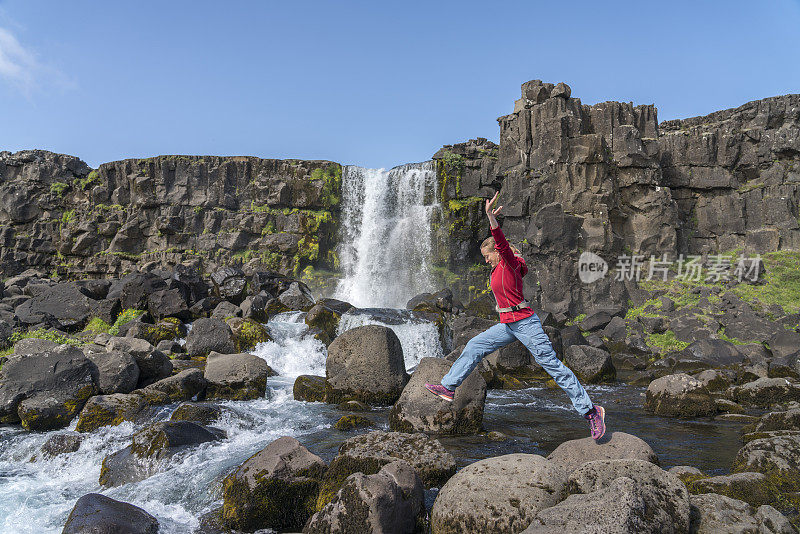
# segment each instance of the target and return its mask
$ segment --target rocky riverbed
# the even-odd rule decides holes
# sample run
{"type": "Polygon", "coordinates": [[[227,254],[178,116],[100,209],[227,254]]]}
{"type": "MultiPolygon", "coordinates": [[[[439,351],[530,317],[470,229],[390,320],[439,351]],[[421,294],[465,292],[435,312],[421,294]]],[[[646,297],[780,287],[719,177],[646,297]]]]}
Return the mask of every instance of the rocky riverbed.
{"type": "Polygon", "coordinates": [[[444,374],[467,340],[492,322],[463,306],[446,290],[413,298],[407,310],[358,309],[343,301],[316,298],[302,282],[274,273],[246,274],[230,267],[212,274],[208,281],[191,270],[137,272],[120,279],[58,282],[31,271],[4,282],[4,351],[0,374],[0,486],[7,497],[0,505],[0,526],[10,532],[79,532],[99,526],[141,532],[226,532],[270,529],[286,532],[546,532],[554,530],[617,532],[796,532],[800,471],[800,367],[790,313],[773,320],[713,287],[696,301],[657,287],[637,310],[596,309],[574,320],[538,312],[559,355],[582,377],[593,400],[607,408],[608,435],[598,443],[590,441],[587,426],[526,352],[514,344],[486,357],[449,404],[427,393],[421,384],[444,374]],[[734,343],[698,329],[696,339],[670,352],[648,344],[652,317],[682,325],[687,307],[728,307],[720,316],[780,329],[765,343],[734,343]]]}

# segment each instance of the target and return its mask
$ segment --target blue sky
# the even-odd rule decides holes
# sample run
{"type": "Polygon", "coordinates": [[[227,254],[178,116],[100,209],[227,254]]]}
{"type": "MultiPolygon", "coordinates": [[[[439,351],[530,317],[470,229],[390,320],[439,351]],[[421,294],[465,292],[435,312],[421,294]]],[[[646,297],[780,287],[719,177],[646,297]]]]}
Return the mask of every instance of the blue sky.
{"type": "Polygon", "coordinates": [[[588,104],[611,100],[657,105],[660,120],[701,115],[761,98],[800,91],[800,1],[772,1],[570,2],[475,2],[223,1],[181,0],[160,1],[0,0],[0,151],[40,148],[79,156],[92,166],[118,159],[166,154],[208,154],[332,160],[371,167],[387,167],[427,159],[441,146],[481,136],[498,141],[497,117],[511,112],[521,83],[532,78],[571,84],[573,96],[588,104]]]}

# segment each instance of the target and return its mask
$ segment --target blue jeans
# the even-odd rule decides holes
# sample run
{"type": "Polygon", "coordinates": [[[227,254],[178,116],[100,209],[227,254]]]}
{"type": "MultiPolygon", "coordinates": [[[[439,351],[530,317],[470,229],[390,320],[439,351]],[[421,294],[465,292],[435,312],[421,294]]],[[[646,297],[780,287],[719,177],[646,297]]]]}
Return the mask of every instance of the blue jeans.
{"type": "Polygon", "coordinates": [[[512,323],[499,323],[474,337],[468,342],[459,358],[455,361],[450,370],[441,380],[441,384],[452,391],[465,380],[485,356],[517,340],[521,341],[533,355],[536,361],[568,395],[575,409],[582,416],[592,409],[593,403],[573,372],[558,359],[550,341],[543,329],[539,317],[535,313],[531,316],[512,323]]]}

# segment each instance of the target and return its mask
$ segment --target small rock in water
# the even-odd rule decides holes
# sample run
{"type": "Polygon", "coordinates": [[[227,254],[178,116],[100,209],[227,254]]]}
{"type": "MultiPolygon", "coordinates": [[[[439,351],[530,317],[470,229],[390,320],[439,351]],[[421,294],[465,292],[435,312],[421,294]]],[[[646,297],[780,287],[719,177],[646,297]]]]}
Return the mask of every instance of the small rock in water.
{"type": "MultiPolygon", "coordinates": [[[[324,377],[309,375],[299,375],[295,381],[293,388],[293,398],[298,401],[321,402],[325,402],[326,398],[326,383],[324,377]]],[[[356,401],[347,401],[351,403],[356,401]]]]}
{"type": "Polygon", "coordinates": [[[714,400],[704,385],[698,380],[684,373],[663,376],[655,380],[648,386],[644,408],[651,413],[668,417],[688,417],[707,416],[715,414],[717,410],[714,400]]]}
{"type": "Polygon", "coordinates": [[[347,415],[340,418],[334,426],[337,430],[344,431],[365,427],[374,426],[374,424],[371,420],[361,416],[355,415],[347,415]]]}

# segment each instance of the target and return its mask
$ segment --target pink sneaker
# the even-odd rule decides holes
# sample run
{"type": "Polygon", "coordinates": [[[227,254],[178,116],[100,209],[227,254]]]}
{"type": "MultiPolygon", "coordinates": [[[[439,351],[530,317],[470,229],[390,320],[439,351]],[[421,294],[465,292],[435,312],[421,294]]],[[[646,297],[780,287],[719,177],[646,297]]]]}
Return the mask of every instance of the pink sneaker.
{"type": "Polygon", "coordinates": [[[591,433],[591,437],[595,440],[599,440],[604,435],[606,428],[604,421],[605,409],[599,405],[595,405],[595,414],[594,414],[588,418],[591,433]]]}
{"type": "Polygon", "coordinates": [[[443,386],[439,384],[427,384],[426,382],[425,386],[430,392],[436,395],[445,400],[452,402],[454,395],[454,391],[451,391],[443,386]]]}

